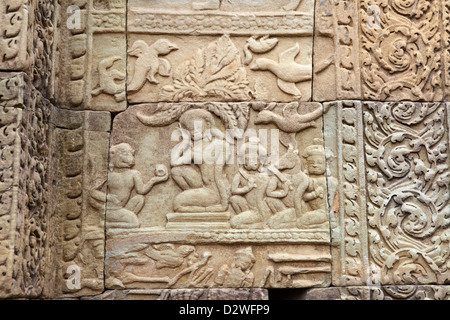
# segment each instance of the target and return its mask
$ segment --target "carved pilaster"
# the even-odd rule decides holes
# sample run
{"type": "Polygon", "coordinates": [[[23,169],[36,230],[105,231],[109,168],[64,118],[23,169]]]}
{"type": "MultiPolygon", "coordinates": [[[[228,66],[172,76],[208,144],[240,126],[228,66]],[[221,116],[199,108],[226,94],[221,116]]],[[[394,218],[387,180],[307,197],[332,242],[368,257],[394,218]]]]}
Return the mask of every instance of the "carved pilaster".
{"type": "Polygon", "coordinates": [[[109,113],[88,111],[80,112],[61,109],[55,109],[52,116],[53,138],[53,202],[52,210],[60,228],[54,231],[58,237],[58,261],[59,269],[56,291],[58,295],[67,296],[76,296],[98,294],[104,290],[103,277],[104,251],[104,224],[105,206],[100,203],[95,188],[100,187],[106,183],[109,140],[110,118],[109,113]]]}
{"type": "Polygon", "coordinates": [[[359,42],[359,24],[358,1],[327,0],[325,1],[316,1],[315,18],[314,51],[314,79],[313,83],[314,101],[327,101],[349,99],[361,99],[360,49],[359,42]]]}
{"type": "Polygon", "coordinates": [[[368,254],[365,189],[365,164],[362,155],[364,151],[362,142],[363,130],[361,101],[342,101],[326,103],[328,111],[324,116],[325,122],[325,146],[334,152],[336,157],[328,163],[330,174],[328,185],[328,190],[337,190],[337,196],[329,199],[330,215],[332,242],[333,266],[333,286],[364,285],[368,277],[368,254]]]}

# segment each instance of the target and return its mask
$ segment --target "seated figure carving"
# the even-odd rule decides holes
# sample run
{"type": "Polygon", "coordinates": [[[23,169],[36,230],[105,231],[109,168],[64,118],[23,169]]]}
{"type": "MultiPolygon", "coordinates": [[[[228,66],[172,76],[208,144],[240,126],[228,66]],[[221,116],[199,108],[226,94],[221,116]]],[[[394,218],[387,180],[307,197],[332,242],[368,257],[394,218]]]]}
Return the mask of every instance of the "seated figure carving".
{"type": "Polygon", "coordinates": [[[265,173],[260,173],[261,163],[257,161],[253,162],[251,161],[249,156],[245,154],[245,162],[234,177],[231,190],[233,194],[230,199],[230,203],[232,207],[237,214],[230,219],[231,227],[238,229],[249,228],[262,228],[265,222],[270,215],[270,210],[264,201],[265,196],[270,177],[265,173]]]}
{"type": "Polygon", "coordinates": [[[138,170],[132,169],[135,163],[134,150],[128,143],[122,143],[111,147],[110,155],[110,172],[108,176],[108,183],[106,224],[108,228],[135,228],[139,227],[139,220],[137,216],[142,209],[145,201],[144,196],[149,193],[155,184],[168,180],[168,169],[163,165],[157,165],[155,172],[155,177],[145,184],[142,179],[141,174],[138,170]],[[137,194],[132,196],[133,189],[137,194]]]}
{"type": "MultiPolygon", "coordinates": [[[[327,203],[328,199],[334,199],[334,194],[328,194],[326,170],[327,172],[326,160],[329,160],[333,154],[327,153],[323,145],[323,140],[322,143],[317,143],[306,148],[303,156],[306,160],[306,169],[309,175],[309,184],[303,196],[303,200],[306,204],[305,213],[301,214],[297,221],[297,225],[300,227],[310,227],[319,226],[327,222],[329,218],[327,207],[327,203]]],[[[334,185],[333,181],[337,179],[333,177],[328,177],[330,184],[334,185]]]]}
{"type": "MultiPolygon", "coordinates": [[[[276,201],[286,196],[291,182],[287,180],[278,172],[273,173],[269,171],[274,169],[270,164],[267,158],[264,164],[262,159],[252,159],[249,153],[245,153],[244,156],[244,162],[239,169],[232,182],[230,203],[232,207],[237,214],[231,218],[230,223],[233,228],[240,229],[248,228],[255,229],[265,228],[272,214],[269,203],[272,199],[276,201]],[[280,190],[277,187],[279,181],[281,185],[280,190]]],[[[244,146],[244,153],[247,147],[251,148],[255,141],[251,141],[244,146]]],[[[256,141],[256,148],[263,148],[256,141]]]]}
{"type": "MultiPolygon", "coordinates": [[[[327,201],[329,199],[333,200],[335,188],[327,188],[326,162],[332,155],[327,153],[323,145],[323,141],[315,141],[315,144],[305,148],[303,157],[305,161],[304,171],[299,171],[293,174],[283,174],[290,183],[290,189],[286,197],[279,199],[271,198],[265,199],[274,215],[268,220],[268,226],[273,229],[292,228],[312,228],[319,227],[328,221],[327,201]],[[331,190],[328,198],[327,190],[331,190]]],[[[279,169],[282,171],[296,167],[301,168],[301,160],[296,151],[289,150],[280,160],[279,169]]],[[[280,180],[274,176],[269,186],[269,190],[279,188],[280,180]]],[[[328,184],[333,185],[336,179],[332,177],[328,177],[328,184]]]]}
{"type": "MultiPolygon", "coordinates": [[[[220,154],[213,154],[208,161],[203,161],[199,164],[182,164],[176,162],[172,158],[171,165],[171,174],[172,178],[183,191],[174,198],[174,210],[177,212],[189,212],[193,213],[206,212],[223,212],[227,210],[228,204],[229,192],[223,174],[225,160],[219,161],[220,154]]],[[[193,157],[195,159],[195,152],[204,152],[207,147],[209,150],[214,149],[214,144],[217,143],[219,148],[223,148],[222,140],[223,134],[220,130],[215,127],[213,115],[208,111],[200,109],[196,109],[188,111],[181,116],[179,122],[181,128],[189,132],[191,140],[191,144],[185,146],[191,148],[196,139],[203,139],[202,144],[202,150],[194,150],[193,157]],[[196,128],[201,128],[203,132],[196,132],[196,128]]]]}
{"type": "Polygon", "coordinates": [[[269,186],[269,189],[271,193],[275,192],[280,189],[280,185],[282,182],[279,177],[286,181],[284,184],[288,184],[289,188],[283,197],[278,197],[267,198],[266,201],[272,212],[272,215],[267,224],[269,228],[275,229],[296,228],[296,221],[302,210],[302,197],[308,186],[309,182],[307,174],[301,170],[302,166],[298,151],[290,147],[286,153],[280,160],[278,166],[279,174],[272,176],[269,186]],[[294,170],[290,174],[286,173],[287,170],[294,170]]]}

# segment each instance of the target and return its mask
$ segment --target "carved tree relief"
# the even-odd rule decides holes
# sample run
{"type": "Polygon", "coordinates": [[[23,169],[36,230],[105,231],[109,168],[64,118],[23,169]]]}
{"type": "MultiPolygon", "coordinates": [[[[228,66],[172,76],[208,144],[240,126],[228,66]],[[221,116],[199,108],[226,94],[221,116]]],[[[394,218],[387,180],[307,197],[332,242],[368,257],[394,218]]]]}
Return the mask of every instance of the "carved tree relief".
{"type": "Polygon", "coordinates": [[[323,108],[321,104],[287,103],[164,103],[134,106],[115,119],[112,137],[106,213],[107,237],[107,287],[112,288],[128,288],[136,285],[149,288],[190,286],[195,287],[303,287],[309,285],[323,285],[330,281],[331,270],[328,246],[329,242],[328,193],[326,171],[326,159],[333,157],[324,147],[321,131],[323,108]],[[277,132],[273,137],[266,133],[271,144],[263,145],[263,129],[277,132]],[[253,147],[261,157],[252,163],[250,153],[253,147]],[[275,146],[279,147],[280,157],[270,160],[275,146]],[[306,253],[295,255],[294,248],[303,248],[306,253]],[[173,134],[178,132],[182,135],[173,140],[173,134]],[[292,248],[284,245],[286,241],[292,244],[292,248]],[[198,156],[203,156],[202,161],[196,162],[198,156]],[[159,245],[158,237],[166,244],[159,245]],[[235,242],[247,246],[234,246],[235,242]]]}

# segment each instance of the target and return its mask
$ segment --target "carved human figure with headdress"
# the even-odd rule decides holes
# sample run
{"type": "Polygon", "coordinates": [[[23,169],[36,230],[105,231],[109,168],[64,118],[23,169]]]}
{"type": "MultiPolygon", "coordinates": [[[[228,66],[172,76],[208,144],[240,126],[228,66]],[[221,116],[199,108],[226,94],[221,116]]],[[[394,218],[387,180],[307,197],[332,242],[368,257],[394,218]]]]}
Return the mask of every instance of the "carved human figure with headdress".
{"type": "Polygon", "coordinates": [[[221,267],[217,275],[214,280],[215,283],[223,287],[234,288],[245,288],[252,287],[254,282],[254,275],[251,271],[256,261],[256,257],[254,255],[251,247],[250,247],[236,251],[235,255],[234,262],[229,265],[226,264],[221,267]]]}
{"type": "Polygon", "coordinates": [[[267,187],[271,177],[265,172],[263,172],[263,165],[256,155],[257,151],[260,147],[259,141],[251,138],[249,142],[243,145],[241,151],[244,161],[241,165],[232,182],[230,203],[236,214],[231,218],[230,223],[232,227],[237,229],[252,228],[263,228],[264,224],[270,216],[270,210],[264,200],[267,196],[267,187]]]}
{"type": "MultiPolygon", "coordinates": [[[[327,181],[327,166],[326,161],[332,158],[333,156],[330,151],[325,149],[323,145],[323,140],[315,140],[315,144],[305,148],[303,156],[305,160],[305,170],[307,171],[309,178],[309,184],[303,196],[303,200],[306,205],[305,213],[302,213],[297,222],[298,227],[303,226],[309,227],[320,225],[328,221],[329,217],[327,207],[327,201],[334,198],[334,193],[331,189],[328,192],[327,181]]],[[[336,179],[332,177],[328,177],[331,181],[336,179]]]]}

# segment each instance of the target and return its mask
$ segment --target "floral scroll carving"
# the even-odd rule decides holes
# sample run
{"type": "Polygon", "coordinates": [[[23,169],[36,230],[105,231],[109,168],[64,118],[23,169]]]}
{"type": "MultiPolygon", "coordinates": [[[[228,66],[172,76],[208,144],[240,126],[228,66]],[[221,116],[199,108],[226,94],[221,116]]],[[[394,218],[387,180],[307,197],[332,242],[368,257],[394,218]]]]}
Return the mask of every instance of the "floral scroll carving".
{"type": "Polygon", "coordinates": [[[378,277],[382,284],[440,284],[447,283],[449,279],[449,255],[448,251],[450,216],[449,193],[450,177],[448,171],[448,135],[446,128],[447,111],[444,104],[436,103],[366,103],[364,115],[366,146],[365,151],[367,166],[369,246],[372,257],[372,280],[378,277]]]}
{"type": "Polygon", "coordinates": [[[363,86],[363,98],[371,100],[394,101],[410,100],[415,101],[441,101],[443,95],[442,90],[441,51],[440,14],[439,1],[426,1],[422,0],[408,1],[384,1],[362,0],[360,6],[362,38],[361,36],[362,54],[361,58],[363,86]]]}

